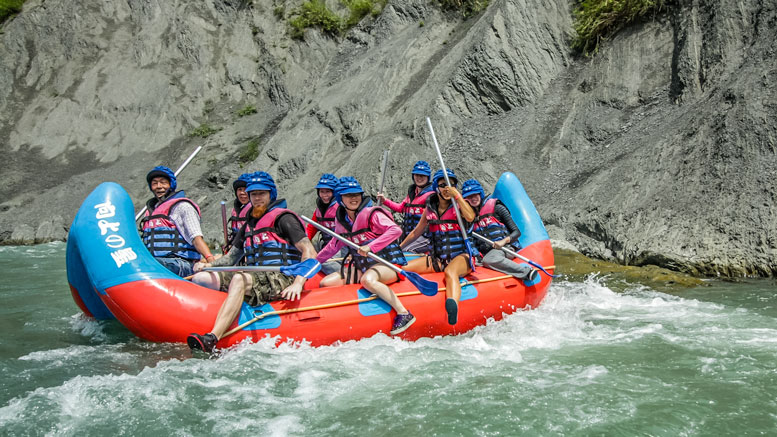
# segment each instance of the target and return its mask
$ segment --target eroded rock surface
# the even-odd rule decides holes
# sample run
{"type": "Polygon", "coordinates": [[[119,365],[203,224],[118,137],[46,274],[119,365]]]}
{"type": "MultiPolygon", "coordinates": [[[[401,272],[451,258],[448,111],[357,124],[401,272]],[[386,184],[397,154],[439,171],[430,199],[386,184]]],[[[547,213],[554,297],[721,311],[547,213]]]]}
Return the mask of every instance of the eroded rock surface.
{"type": "Polygon", "coordinates": [[[577,57],[568,50],[571,33],[570,4],[560,0],[494,0],[484,13],[463,21],[426,0],[390,1],[380,17],[366,19],[339,41],[309,30],[304,41],[289,39],[285,22],[268,2],[205,1],[201,2],[128,1],[76,2],[30,0],[20,15],[5,24],[0,39],[0,174],[0,240],[6,243],[31,243],[62,238],[81,201],[102,180],[122,183],[140,207],[149,195],[143,176],[155,164],[177,167],[198,144],[206,147],[180,178],[179,185],[203,207],[206,238],[217,242],[221,236],[219,201],[232,198],[230,181],[243,171],[270,170],[293,209],[308,213],[313,207],[313,185],[323,171],[356,176],[370,192],[378,188],[380,158],[386,147],[392,151],[387,187],[393,198],[403,196],[414,160],[436,161],[424,117],[431,116],[448,164],[463,178],[479,177],[489,189],[504,170],[513,170],[521,179],[546,222],[571,245],[587,255],[633,265],[652,264],[701,275],[774,275],[777,270],[777,130],[776,62],[777,11],[773,2],[683,0],[656,19],[632,26],[605,43],[594,58],[577,57]],[[189,135],[204,124],[218,131],[205,139],[189,135]],[[245,152],[250,142],[258,143],[258,157],[248,161],[245,152]],[[241,117],[236,113],[250,104],[257,112],[241,117]]]}

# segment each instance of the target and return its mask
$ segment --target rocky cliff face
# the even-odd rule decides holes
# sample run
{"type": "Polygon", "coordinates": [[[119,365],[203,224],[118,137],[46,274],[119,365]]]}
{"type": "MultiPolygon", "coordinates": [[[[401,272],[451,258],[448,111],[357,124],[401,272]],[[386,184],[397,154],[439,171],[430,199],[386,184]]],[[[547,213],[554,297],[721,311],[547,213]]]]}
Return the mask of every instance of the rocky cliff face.
{"type": "Polygon", "coordinates": [[[4,183],[0,190],[0,240],[10,243],[62,238],[80,203],[92,188],[106,179],[121,183],[140,204],[149,196],[143,175],[160,163],[175,168],[200,143],[205,147],[178,181],[203,208],[206,237],[216,242],[220,234],[219,201],[232,198],[230,181],[243,171],[269,170],[294,209],[313,210],[313,185],[322,171],[357,176],[368,191],[376,188],[381,153],[392,150],[388,191],[398,198],[409,182],[408,171],[415,159],[435,160],[424,117],[431,116],[447,162],[462,178],[477,177],[491,187],[503,170],[511,170],[521,178],[553,234],[587,254],[630,264],[656,264],[704,275],[774,275],[777,270],[776,156],[777,150],[774,41],[777,16],[776,6],[753,0],[681,1],[667,13],[620,33],[592,58],[575,58],[568,49],[571,27],[570,5],[564,0],[495,0],[484,13],[467,20],[440,11],[427,0],[391,1],[379,17],[366,19],[339,41],[309,30],[304,41],[290,40],[283,21],[266,2],[208,1],[204,2],[108,1],[96,5],[30,0],[22,13],[4,26],[0,41],[0,164],[4,183]],[[188,135],[203,124],[221,130],[205,139],[188,135]],[[257,112],[243,117],[236,113],[250,104],[257,112]],[[244,153],[251,142],[258,144],[257,157],[244,153]]]}

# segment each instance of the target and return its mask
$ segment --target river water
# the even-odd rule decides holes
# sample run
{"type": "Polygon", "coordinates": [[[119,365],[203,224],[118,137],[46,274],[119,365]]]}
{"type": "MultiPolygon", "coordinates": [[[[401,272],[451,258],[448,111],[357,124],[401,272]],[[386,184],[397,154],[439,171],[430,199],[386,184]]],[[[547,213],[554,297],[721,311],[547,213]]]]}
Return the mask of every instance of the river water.
{"type": "Polygon", "coordinates": [[[662,293],[637,285],[615,293],[594,275],[582,282],[555,281],[540,309],[518,313],[459,336],[407,342],[382,336],[317,349],[304,345],[243,344],[215,359],[193,358],[185,345],[149,343],[136,338],[116,322],[95,322],[82,316],[70,297],[64,265],[65,244],[54,243],[30,247],[0,247],[0,382],[0,435],[157,435],[250,434],[265,435],[637,435],[777,435],[777,284],[771,279],[735,283],[711,282],[708,286],[662,293]]]}

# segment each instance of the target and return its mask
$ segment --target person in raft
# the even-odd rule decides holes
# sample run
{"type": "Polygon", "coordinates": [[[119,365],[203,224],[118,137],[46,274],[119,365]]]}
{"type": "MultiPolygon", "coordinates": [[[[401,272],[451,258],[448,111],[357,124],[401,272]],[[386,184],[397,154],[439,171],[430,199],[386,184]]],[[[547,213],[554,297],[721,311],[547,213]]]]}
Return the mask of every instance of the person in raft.
{"type": "Polygon", "coordinates": [[[404,270],[420,273],[445,272],[446,296],[445,308],[448,315],[448,324],[455,325],[458,319],[458,304],[461,294],[459,279],[472,271],[473,263],[469,248],[471,242],[463,238],[451,200],[456,201],[466,228],[475,218],[475,212],[456,189],[458,179],[452,170],[447,169],[447,175],[453,186],[447,186],[442,169],[435,172],[432,183],[435,193],[428,197],[424,212],[418,224],[402,242],[400,246],[404,248],[422,235],[428,227],[430,235],[431,249],[430,254],[411,260],[404,270]]]}
{"type": "MultiPolygon", "coordinates": [[[[394,292],[386,285],[399,281],[397,273],[367,256],[370,251],[387,261],[401,266],[407,263],[403,254],[396,242],[402,231],[385,210],[372,204],[372,200],[364,195],[364,191],[356,179],[352,177],[343,177],[339,181],[335,194],[336,200],[340,207],[337,211],[335,222],[335,232],[359,245],[360,249],[356,251],[350,248],[350,262],[344,261],[344,267],[348,265],[347,272],[342,271],[330,274],[321,280],[321,287],[334,286],[358,281],[364,288],[373,293],[390,305],[396,312],[390,334],[396,335],[408,329],[417,320],[404,306],[394,292]]],[[[323,263],[345,246],[343,242],[334,238],[318,253],[317,260],[323,263]]]]}
{"type": "Polygon", "coordinates": [[[243,173],[232,183],[235,197],[230,215],[228,219],[228,244],[224,251],[229,251],[235,237],[245,222],[247,214],[251,211],[249,196],[246,190],[247,182],[250,176],[250,173],[243,173]]]}
{"type": "MultiPolygon", "coordinates": [[[[426,202],[429,196],[435,192],[430,181],[431,172],[431,168],[428,162],[422,160],[416,162],[411,172],[413,183],[408,188],[406,198],[400,203],[396,203],[386,198],[383,193],[378,193],[376,197],[382,203],[395,212],[401,212],[403,215],[402,228],[402,239],[405,239],[416,226],[420,220],[426,205],[426,202]]],[[[408,252],[419,253],[428,253],[430,249],[429,244],[429,236],[428,231],[405,248],[408,252]]]]}
{"type": "Polygon", "coordinates": [[[290,266],[314,258],[318,255],[306,234],[302,223],[298,216],[287,208],[285,199],[277,199],[277,188],[271,176],[264,171],[251,174],[246,187],[252,207],[246,222],[237,235],[233,246],[227,254],[212,263],[197,263],[194,268],[198,273],[191,280],[197,284],[229,293],[219,311],[211,331],[203,335],[192,333],[186,340],[191,349],[201,349],[210,353],[218,341],[238,315],[244,301],[254,307],[281,298],[295,300],[299,298],[305,281],[317,272],[318,268],[311,270],[309,275],[290,277],[278,272],[200,272],[203,268],[213,266],[231,266],[244,257],[247,266],[290,266]]]}
{"type": "Polygon", "coordinates": [[[193,274],[193,264],[202,258],[212,262],[214,258],[203,238],[200,220],[200,209],[193,201],[185,197],[184,190],[176,191],[177,185],[176,176],[172,170],[163,166],[157,166],[150,171],[146,177],[149,188],[154,195],[146,204],[147,210],[139,225],[143,243],[156,260],[173,273],[183,277],[193,274]]]}
{"type": "Polygon", "coordinates": [[[468,179],[462,186],[462,195],[475,211],[477,216],[473,224],[472,232],[476,233],[492,241],[491,245],[479,239],[473,241],[482,258],[482,266],[504,273],[509,274],[517,278],[533,281],[538,273],[527,264],[519,264],[512,261],[514,257],[505,253],[501,248],[506,247],[516,252],[521,249],[519,238],[521,233],[511,216],[510,212],[502,202],[493,197],[486,198],[482,185],[475,179],[468,179]]]}
{"type": "MultiPolygon", "coordinates": [[[[334,231],[335,227],[335,214],[338,209],[339,204],[334,199],[334,192],[338,184],[338,180],[335,175],[328,173],[324,173],[320,178],[315,188],[317,192],[316,207],[311,219],[330,230],[334,231]]],[[[330,274],[340,270],[342,263],[337,261],[322,263],[321,271],[325,274],[330,274]]],[[[318,250],[326,246],[332,238],[330,235],[322,232],[320,239],[314,246],[318,250]]],[[[308,224],[306,230],[308,238],[312,241],[319,231],[315,226],[308,224]]],[[[345,256],[345,251],[339,253],[335,256],[345,256]]]]}

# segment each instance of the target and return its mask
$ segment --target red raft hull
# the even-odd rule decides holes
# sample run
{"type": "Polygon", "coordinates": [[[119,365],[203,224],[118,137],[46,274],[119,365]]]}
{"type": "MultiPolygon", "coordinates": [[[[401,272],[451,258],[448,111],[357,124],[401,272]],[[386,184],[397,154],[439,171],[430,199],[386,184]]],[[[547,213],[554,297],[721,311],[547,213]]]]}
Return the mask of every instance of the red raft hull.
{"type": "MultiPolygon", "coordinates": [[[[491,320],[498,320],[518,310],[536,308],[544,298],[551,282],[549,277],[543,274],[538,276],[539,283],[526,286],[524,282],[495,271],[480,267],[474,273],[462,279],[463,297],[459,307],[459,322],[455,325],[449,325],[444,307],[445,298],[443,273],[435,273],[422,276],[440,284],[440,293],[431,297],[420,294],[410,282],[405,280],[390,286],[398,294],[411,293],[401,297],[403,303],[418,319],[410,328],[398,336],[407,340],[466,332],[491,320]]],[[[139,337],[158,342],[184,342],[191,332],[209,332],[226,295],[181,280],[159,279],[126,283],[111,287],[103,301],[119,321],[139,337]]],[[[251,326],[222,339],[217,346],[226,347],[246,340],[257,341],[269,335],[276,338],[277,342],[293,341],[309,343],[314,346],[326,345],[351,339],[367,338],[379,333],[388,334],[395,315],[394,311],[371,315],[364,315],[363,307],[367,302],[358,303],[360,285],[323,288],[314,288],[319,278],[309,280],[301,299],[297,301],[280,301],[270,304],[275,311],[298,310],[292,313],[280,315],[280,327],[253,330],[251,326]],[[338,305],[330,308],[315,309],[323,305],[338,305]]],[[[552,250],[547,239],[523,250],[521,254],[533,260],[544,260],[546,266],[552,265],[552,250]]],[[[250,311],[250,307],[244,305],[244,311],[250,311]]]]}
{"type": "MultiPolygon", "coordinates": [[[[196,285],[168,272],[146,250],[135,229],[133,204],[125,190],[115,183],[104,183],[95,189],[83,203],[70,229],[67,254],[68,280],[75,301],[85,314],[101,319],[115,318],[139,337],[155,342],[183,342],[191,332],[205,333],[210,331],[226,294],[196,285]]],[[[243,325],[257,315],[264,314],[262,318],[221,339],[218,347],[226,347],[247,340],[255,341],[269,336],[279,341],[307,342],[315,346],[370,337],[390,330],[395,314],[386,303],[373,297],[358,285],[319,288],[320,275],[308,281],[299,301],[279,301],[256,308],[243,304],[240,315],[232,327],[243,325]]],[[[409,340],[461,333],[522,309],[536,308],[545,297],[552,279],[547,274],[539,274],[532,284],[479,266],[476,271],[461,280],[463,285],[457,325],[449,325],[444,307],[445,295],[443,273],[433,273],[422,276],[438,283],[440,290],[435,296],[422,296],[408,280],[389,285],[418,320],[399,337],[409,340]]],[[[494,193],[510,210],[522,233],[520,254],[553,272],[553,252],[547,233],[533,205],[515,176],[508,172],[499,179],[494,193]]]]}

